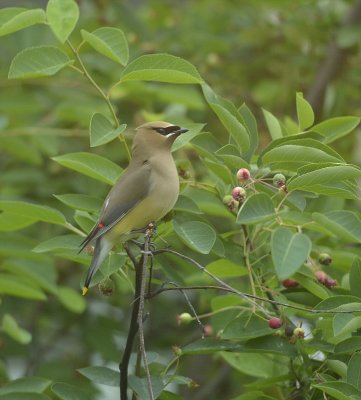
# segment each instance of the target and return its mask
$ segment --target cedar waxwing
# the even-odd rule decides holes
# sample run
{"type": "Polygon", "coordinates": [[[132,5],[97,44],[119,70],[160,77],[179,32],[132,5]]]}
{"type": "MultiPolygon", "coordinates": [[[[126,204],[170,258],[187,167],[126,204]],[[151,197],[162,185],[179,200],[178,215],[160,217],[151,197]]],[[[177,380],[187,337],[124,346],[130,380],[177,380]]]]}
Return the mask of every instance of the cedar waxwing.
{"type": "Polygon", "coordinates": [[[87,293],[90,282],[93,276],[114,245],[119,241],[124,242],[134,236],[134,231],[141,230],[147,227],[149,223],[159,220],[172,209],[177,200],[179,192],[179,180],[177,170],[171,152],[171,147],[177,136],[189,130],[161,121],[157,121],[144,124],[137,128],[132,147],[132,157],[128,166],[107,196],[102,207],[99,218],[91,231],[82,243],[80,252],[92,241],[95,240],[95,247],[93,256],[82,291],[83,296],[87,293]]]}

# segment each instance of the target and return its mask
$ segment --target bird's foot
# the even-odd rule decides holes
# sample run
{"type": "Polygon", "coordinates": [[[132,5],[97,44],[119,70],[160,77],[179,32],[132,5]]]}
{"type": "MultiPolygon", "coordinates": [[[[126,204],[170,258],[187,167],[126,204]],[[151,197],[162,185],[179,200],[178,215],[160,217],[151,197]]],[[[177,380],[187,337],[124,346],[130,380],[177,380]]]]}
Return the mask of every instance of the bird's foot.
{"type": "Polygon", "coordinates": [[[157,231],[157,226],[155,222],[151,222],[151,224],[150,222],[146,228],[145,233],[145,235],[149,238],[154,237],[157,231]]]}
{"type": "Polygon", "coordinates": [[[153,256],[153,252],[149,250],[140,250],[140,253],[143,254],[150,256],[153,256]]]}

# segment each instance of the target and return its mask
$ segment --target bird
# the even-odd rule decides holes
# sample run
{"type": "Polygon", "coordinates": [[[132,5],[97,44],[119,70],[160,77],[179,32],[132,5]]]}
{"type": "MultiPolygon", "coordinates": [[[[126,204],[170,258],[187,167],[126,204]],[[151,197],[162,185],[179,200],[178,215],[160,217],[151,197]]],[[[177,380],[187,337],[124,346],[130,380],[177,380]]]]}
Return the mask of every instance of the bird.
{"type": "Polygon", "coordinates": [[[132,238],[138,233],[143,230],[152,222],[156,222],[166,215],[173,207],[178,199],[179,191],[179,179],[175,163],[171,153],[172,144],[178,136],[188,131],[188,129],[162,121],[146,122],[137,128],[132,145],[132,155],[128,166],[106,197],[95,225],[80,245],[80,253],[90,242],[95,242],[93,255],[82,290],[82,295],[86,294],[93,276],[115,244],[119,242],[123,243],[132,238]]]}

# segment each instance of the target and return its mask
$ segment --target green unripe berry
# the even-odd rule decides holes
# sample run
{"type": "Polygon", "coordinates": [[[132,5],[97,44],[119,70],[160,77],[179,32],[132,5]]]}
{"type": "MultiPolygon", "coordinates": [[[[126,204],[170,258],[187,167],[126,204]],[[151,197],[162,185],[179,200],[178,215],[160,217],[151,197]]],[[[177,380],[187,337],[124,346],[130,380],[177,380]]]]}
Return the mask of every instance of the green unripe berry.
{"type": "Polygon", "coordinates": [[[276,174],[275,174],[273,178],[273,183],[276,187],[280,188],[285,185],[286,181],[286,179],[284,175],[280,173],[276,174]]]}

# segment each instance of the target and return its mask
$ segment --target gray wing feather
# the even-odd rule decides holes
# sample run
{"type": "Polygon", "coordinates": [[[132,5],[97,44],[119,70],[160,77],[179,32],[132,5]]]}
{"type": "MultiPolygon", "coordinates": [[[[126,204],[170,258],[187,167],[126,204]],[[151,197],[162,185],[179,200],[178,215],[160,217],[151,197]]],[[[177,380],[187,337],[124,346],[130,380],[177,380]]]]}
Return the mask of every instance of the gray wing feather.
{"type": "Polygon", "coordinates": [[[105,200],[97,222],[89,234],[81,244],[81,251],[87,244],[103,235],[121,220],[130,210],[134,208],[136,204],[145,198],[149,192],[150,188],[150,174],[151,172],[149,164],[146,163],[140,166],[130,165],[111,190],[105,200]],[[100,223],[102,226],[98,227],[100,223]]]}

